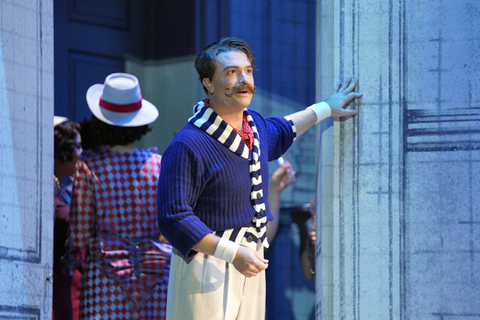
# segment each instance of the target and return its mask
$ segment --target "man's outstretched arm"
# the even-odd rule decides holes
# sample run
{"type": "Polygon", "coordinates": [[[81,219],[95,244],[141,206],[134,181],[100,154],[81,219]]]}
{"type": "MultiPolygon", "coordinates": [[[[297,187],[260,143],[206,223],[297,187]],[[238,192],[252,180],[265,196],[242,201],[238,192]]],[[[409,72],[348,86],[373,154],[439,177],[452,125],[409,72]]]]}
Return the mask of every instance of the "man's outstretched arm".
{"type": "Polygon", "coordinates": [[[357,114],[357,110],[349,110],[345,108],[356,98],[360,98],[364,95],[353,91],[358,83],[358,79],[354,79],[351,77],[343,83],[339,81],[332,95],[325,101],[313,105],[304,110],[288,115],[295,125],[297,132],[297,137],[298,137],[308,130],[310,127],[324,119],[331,116],[336,117],[342,117],[353,116],[357,114]]]}

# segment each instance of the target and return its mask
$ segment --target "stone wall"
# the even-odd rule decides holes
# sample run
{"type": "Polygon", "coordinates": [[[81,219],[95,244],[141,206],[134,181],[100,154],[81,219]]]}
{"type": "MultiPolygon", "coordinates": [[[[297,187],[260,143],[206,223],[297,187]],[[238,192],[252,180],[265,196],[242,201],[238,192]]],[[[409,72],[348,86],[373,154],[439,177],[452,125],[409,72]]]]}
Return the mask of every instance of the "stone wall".
{"type": "MultiPolygon", "coordinates": [[[[425,1],[376,1],[342,0],[335,4],[322,2],[319,14],[322,32],[318,56],[333,65],[325,70],[328,80],[354,75],[360,79],[359,91],[364,92],[364,98],[353,106],[360,112],[352,121],[323,125],[320,179],[323,183],[320,191],[323,226],[321,263],[322,277],[317,288],[322,298],[322,308],[318,308],[317,319],[418,319],[447,320],[480,318],[480,254],[480,214],[478,210],[480,198],[479,153],[480,85],[475,79],[480,70],[480,3],[474,0],[448,1],[441,0],[425,1]]],[[[332,91],[331,81],[320,84],[320,92],[332,91]]]]}
{"type": "Polygon", "coordinates": [[[0,0],[0,210],[0,319],[51,319],[51,301],[52,285],[47,279],[51,273],[53,261],[53,134],[53,2],[42,0],[20,1],[0,0]]]}

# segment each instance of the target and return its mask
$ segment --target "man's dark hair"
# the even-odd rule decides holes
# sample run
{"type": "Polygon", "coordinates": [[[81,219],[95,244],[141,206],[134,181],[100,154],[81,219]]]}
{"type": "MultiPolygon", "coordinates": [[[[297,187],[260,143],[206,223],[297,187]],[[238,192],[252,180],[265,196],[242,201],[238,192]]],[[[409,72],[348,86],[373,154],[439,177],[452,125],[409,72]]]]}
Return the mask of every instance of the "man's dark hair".
{"type": "MultiPolygon", "coordinates": [[[[199,75],[200,83],[205,78],[212,80],[215,70],[215,61],[218,54],[233,51],[240,51],[244,53],[247,57],[251,64],[252,68],[256,67],[255,66],[255,58],[253,52],[244,40],[239,38],[233,37],[225,37],[213,43],[212,43],[203,49],[197,56],[195,62],[195,67],[199,75]]],[[[203,86],[204,91],[208,94],[208,90],[203,86]]]]}
{"type": "Polygon", "coordinates": [[[73,161],[74,151],[75,146],[76,142],[75,139],[80,132],[80,125],[76,122],[68,120],[59,124],[54,127],[54,159],[64,163],[68,161],[73,161]]]}
{"type": "Polygon", "coordinates": [[[91,122],[89,125],[89,131],[88,135],[96,140],[92,145],[99,146],[103,146],[107,145],[111,146],[118,145],[127,145],[141,139],[144,135],[152,130],[148,125],[146,125],[135,127],[125,127],[110,125],[98,119],[94,116],[92,116],[91,122]]]}

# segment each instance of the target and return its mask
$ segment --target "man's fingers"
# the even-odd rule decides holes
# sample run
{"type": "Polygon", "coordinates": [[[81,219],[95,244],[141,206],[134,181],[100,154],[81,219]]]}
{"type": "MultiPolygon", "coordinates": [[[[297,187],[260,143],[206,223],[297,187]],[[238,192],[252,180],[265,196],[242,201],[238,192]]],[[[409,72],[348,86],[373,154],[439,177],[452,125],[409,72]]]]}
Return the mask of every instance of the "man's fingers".
{"type": "Polygon", "coordinates": [[[268,264],[263,264],[263,263],[261,264],[253,265],[248,268],[242,272],[241,272],[244,276],[249,277],[256,276],[261,272],[265,270],[268,266],[268,264]]]}
{"type": "Polygon", "coordinates": [[[254,253],[258,260],[264,264],[265,265],[266,265],[264,269],[266,269],[268,266],[268,262],[270,261],[266,259],[261,257],[258,253],[259,252],[254,251],[256,252],[254,253]]]}
{"type": "Polygon", "coordinates": [[[342,113],[342,116],[356,115],[357,113],[357,111],[356,110],[352,110],[348,109],[349,110],[344,109],[342,113]]]}
{"type": "Polygon", "coordinates": [[[353,91],[358,83],[358,79],[354,80],[356,81],[352,81],[347,90],[347,92],[351,92],[349,93],[353,92],[353,91]]]}
{"type": "Polygon", "coordinates": [[[343,98],[343,103],[341,104],[341,108],[345,109],[346,108],[351,104],[354,99],[359,98],[361,98],[363,95],[363,93],[360,93],[352,92],[348,94],[343,98]]]}
{"type": "Polygon", "coordinates": [[[337,109],[336,115],[333,116],[341,117],[351,115],[357,114],[357,111],[352,109],[337,109]]]}
{"type": "Polygon", "coordinates": [[[336,93],[340,90],[342,82],[343,81],[339,80],[336,85],[336,87],[334,91],[334,93],[336,93]]]}
{"type": "Polygon", "coordinates": [[[350,92],[346,97],[345,102],[343,106],[343,108],[347,107],[352,101],[353,99],[360,98],[363,96],[363,93],[350,92]]]}
{"type": "Polygon", "coordinates": [[[344,91],[351,85],[352,81],[353,78],[351,77],[343,84],[342,91],[344,91]]]}
{"type": "Polygon", "coordinates": [[[338,109],[332,110],[332,116],[336,118],[346,117],[350,117],[356,115],[357,113],[357,111],[356,110],[344,109],[340,109],[342,108],[338,109]]]}
{"type": "Polygon", "coordinates": [[[345,87],[343,91],[346,95],[347,94],[353,91],[358,83],[358,79],[356,79],[350,78],[348,84],[349,85],[345,87]]]}
{"type": "Polygon", "coordinates": [[[247,277],[255,276],[259,273],[264,270],[268,267],[268,261],[260,256],[256,251],[246,247],[240,246],[239,250],[233,262],[233,266],[242,274],[247,277]]]}

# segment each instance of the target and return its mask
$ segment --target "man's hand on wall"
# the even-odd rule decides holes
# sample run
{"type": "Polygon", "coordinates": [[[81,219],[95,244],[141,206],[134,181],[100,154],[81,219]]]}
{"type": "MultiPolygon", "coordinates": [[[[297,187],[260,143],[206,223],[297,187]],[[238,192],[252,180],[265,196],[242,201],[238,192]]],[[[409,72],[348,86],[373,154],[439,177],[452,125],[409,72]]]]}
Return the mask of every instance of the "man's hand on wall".
{"type": "Polygon", "coordinates": [[[358,79],[353,79],[355,78],[351,77],[345,82],[340,81],[338,82],[333,94],[325,101],[331,108],[331,116],[335,118],[352,117],[357,114],[357,110],[346,110],[347,106],[356,98],[361,98],[363,95],[363,93],[358,93],[353,91],[358,83],[358,79]]]}

